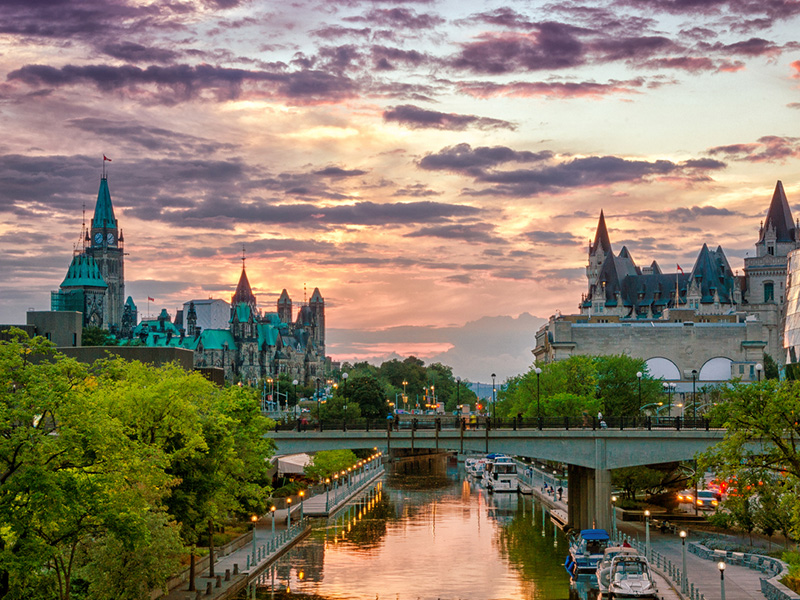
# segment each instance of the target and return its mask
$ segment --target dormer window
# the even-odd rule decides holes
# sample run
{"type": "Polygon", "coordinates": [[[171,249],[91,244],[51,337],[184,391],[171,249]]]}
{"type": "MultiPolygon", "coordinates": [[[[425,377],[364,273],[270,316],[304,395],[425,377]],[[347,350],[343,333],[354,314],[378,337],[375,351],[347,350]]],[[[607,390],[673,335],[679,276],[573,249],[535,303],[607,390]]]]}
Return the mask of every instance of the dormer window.
{"type": "Polygon", "coordinates": [[[767,247],[767,251],[769,255],[773,255],[775,254],[775,250],[774,246],[770,245],[767,247]]]}

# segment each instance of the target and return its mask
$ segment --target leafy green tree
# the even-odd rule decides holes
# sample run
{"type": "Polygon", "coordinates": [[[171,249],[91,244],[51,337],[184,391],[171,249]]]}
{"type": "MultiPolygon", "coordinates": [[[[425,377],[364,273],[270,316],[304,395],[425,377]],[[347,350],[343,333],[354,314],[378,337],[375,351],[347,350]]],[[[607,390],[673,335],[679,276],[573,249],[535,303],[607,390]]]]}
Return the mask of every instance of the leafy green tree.
{"type": "Polygon", "coordinates": [[[313,457],[313,461],[304,468],[304,473],[311,479],[317,481],[323,481],[327,478],[332,478],[334,474],[346,469],[356,463],[358,459],[354,453],[350,450],[333,450],[317,452],[313,457]]]}
{"type": "MultiPolygon", "coordinates": [[[[736,488],[743,489],[762,481],[764,486],[786,485],[795,486],[800,479],[800,426],[797,421],[800,410],[800,381],[787,381],[767,380],[760,383],[735,382],[721,392],[723,400],[710,413],[712,424],[726,428],[724,440],[698,457],[701,470],[713,470],[721,479],[736,481],[736,488]]],[[[733,512],[743,529],[752,530],[749,517],[750,507],[743,505],[732,495],[725,504],[733,512]]],[[[795,494],[786,494],[791,498],[793,519],[792,537],[800,536],[800,501],[795,494]]]]}
{"type": "Polygon", "coordinates": [[[764,375],[765,379],[780,379],[780,370],[778,365],[774,359],[768,353],[764,353],[763,360],[764,371],[764,375]]]}
{"type": "Polygon", "coordinates": [[[87,327],[82,329],[81,342],[81,346],[114,346],[119,344],[118,340],[106,330],[98,327],[87,327]]]}
{"type": "Polygon", "coordinates": [[[348,380],[348,412],[350,401],[359,405],[361,414],[368,419],[373,419],[380,418],[386,415],[388,408],[385,389],[381,382],[375,377],[369,376],[351,376],[348,380]]]}

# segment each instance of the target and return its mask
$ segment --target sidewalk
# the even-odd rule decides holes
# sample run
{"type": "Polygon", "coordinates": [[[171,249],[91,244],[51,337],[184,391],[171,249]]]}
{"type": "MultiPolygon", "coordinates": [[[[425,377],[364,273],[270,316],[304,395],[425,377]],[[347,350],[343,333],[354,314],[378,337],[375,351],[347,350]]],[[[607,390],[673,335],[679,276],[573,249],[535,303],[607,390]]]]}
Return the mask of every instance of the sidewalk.
{"type": "Polygon", "coordinates": [[[214,579],[209,577],[209,567],[195,574],[195,591],[188,591],[188,582],[182,584],[165,595],[158,598],[165,600],[225,600],[232,597],[246,586],[251,574],[264,568],[310,532],[309,516],[326,516],[344,505],[385,472],[383,466],[373,469],[367,469],[353,476],[349,485],[342,485],[333,491],[312,496],[300,503],[290,505],[290,509],[279,509],[260,518],[255,527],[255,541],[218,559],[214,566],[214,579]],[[289,519],[292,525],[287,529],[289,519]],[[302,510],[303,518],[299,518],[302,510]]]}
{"type": "MultiPolygon", "coordinates": [[[[706,600],[722,600],[719,572],[716,562],[704,559],[689,552],[687,547],[686,554],[686,570],[689,583],[694,583],[697,598],[701,593],[706,600]]],[[[761,591],[761,572],[745,567],[728,564],[725,569],[725,597],[734,600],[764,600],[765,596],[761,591]]],[[[657,528],[650,526],[650,547],[653,552],[658,552],[682,570],[681,537],[670,533],[662,534],[657,528]]],[[[540,486],[536,488],[536,475],[531,479],[527,480],[534,484],[531,488],[536,498],[546,506],[556,519],[566,519],[568,490],[564,489],[563,500],[554,498],[552,493],[544,494],[540,486]]],[[[644,544],[646,535],[644,523],[625,521],[617,519],[617,530],[644,544]]],[[[679,599],[680,595],[671,589],[670,585],[680,586],[661,577],[658,583],[659,596],[665,599],[679,599]]],[[[685,542],[699,541],[699,536],[694,535],[690,533],[685,542]]]]}

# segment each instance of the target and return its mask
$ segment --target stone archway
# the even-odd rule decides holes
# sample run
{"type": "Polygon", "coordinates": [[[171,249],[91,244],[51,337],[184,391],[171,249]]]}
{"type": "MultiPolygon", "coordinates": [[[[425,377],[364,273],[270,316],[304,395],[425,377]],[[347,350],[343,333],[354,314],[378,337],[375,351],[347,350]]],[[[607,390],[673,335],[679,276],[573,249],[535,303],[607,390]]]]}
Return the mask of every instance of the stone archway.
{"type": "Polygon", "coordinates": [[[653,357],[646,360],[646,363],[650,377],[654,379],[660,379],[677,381],[681,379],[681,375],[680,370],[673,361],[664,357],[653,357]]]}
{"type": "Polygon", "coordinates": [[[731,379],[731,369],[732,359],[725,357],[716,357],[710,359],[703,364],[698,374],[698,381],[726,381],[731,379]]]}

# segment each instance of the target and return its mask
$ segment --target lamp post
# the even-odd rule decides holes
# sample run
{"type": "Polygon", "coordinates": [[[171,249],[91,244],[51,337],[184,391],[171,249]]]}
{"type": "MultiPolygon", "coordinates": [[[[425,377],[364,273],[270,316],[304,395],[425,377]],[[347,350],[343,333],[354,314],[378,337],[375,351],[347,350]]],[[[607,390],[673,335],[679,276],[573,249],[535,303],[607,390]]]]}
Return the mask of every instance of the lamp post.
{"type": "Polygon", "coordinates": [[[302,489],[299,493],[300,501],[300,521],[302,522],[304,517],[303,510],[303,501],[305,493],[302,489]]]}
{"type": "Polygon", "coordinates": [[[760,362],[755,365],[755,369],[757,374],[758,382],[760,383],[761,378],[761,374],[763,370],[763,366],[760,362]]]}
{"type": "Polygon", "coordinates": [[[644,512],[646,524],[646,557],[649,562],[650,559],[650,516],[651,514],[649,510],[645,510],[644,512]]]}
{"type": "Polygon", "coordinates": [[[321,431],[320,403],[320,382],[321,384],[320,378],[316,378],[316,389],[317,411],[317,418],[321,431]]]}
{"type": "Polygon", "coordinates": [[[685,530],[681,530],[679,536],[680,534],[682,545],[682,568],[681,587],[682,593],[686,594],[688,590],[686,568],[687,570],[686,555],[686,541],[687,533],[685,530]]]}
{"type": "Polygon", "coordinates": [[[274,537],[275,531],[275,513],[276,509],[275,505],[271,505],[270,511],[272,516],[272,534],[274,537]]]}
{"type": "MultiPolygon", "coordinates": [[[[692,373],[692,394],[693,410],[692,412],[693,420],[696,420],[696,382],[697,370],[693,368],[692,373]]],[[[694,426],[696,429],[696,422],[694,426]]]]}
{"type": "MultiPolygon", "coordinates": [[[[541,420],[540,399],[540,376],[542,369],[537,366],[534,370],[537,377],[537,418],[541,420]]],[[[552,376],[551,379],[552,381],[552,376]]]]}
{"type": "Polygon", "coordinates": [[[721,561],[717,565],[720,572],[721,597],[721,600],[725,600],[725,592],[724,573],[726,566],[725,562],[721,561]]]}
{"type": "Polygon", "coordinates": [[[404,379],[402,383],[403,387],[403,400],[404,410],[408,410],[408,406],[407,405],[408,399],[406,391],[406,387],[408,384],[407,380],[404,379]]]}
{"type": "Polygon", "coordinates": [[[343,392],[344,396],[344,428],[346,431],[347,423],[347,380],[350,375],[346,372],[342,373],[342,378],[344,382],[344,388],[343,392]]]}
{"type": "Polygon", "coordinates": [[[638,381],[638,408],[637,417],[641,412],[642,404],[641,383],[643,374],[640,370],[636,374],[638,381]]]}
{"type": "Polygon", "coordinates": [[[325,480],[326,496],[326,510],[329,510],[329,498],[330,486],[331,482],[330,478],[326,478],[325,480]]]}
{"type": "Polygon", "coordinates": [[[287,530],[290,529],[291,525],[291,498],[287,498],[287,530]]]}
{"type": "Polygon", "coordinates": [[[612,495],[611,500],[612,509],[611,513],[612,521],[612,537],[615,541],[617,539],[616,516],[615,505],[617,500],[616,496],[612,495]]]}
{"type": "Polygon", "coordinates": [[[491,374],[492,380],[492,418],[494,421],[496,417],[495,402],[496,404],[495,395],[495,381],[496,375],[497,374],[493,373],[491,374]]]}
{"type": "Polygon", "coordinates": [[[297,379],[293,379],[292,383],[294,387],[294,396],[295,416],[297,413],[298,402],[297,391],[297,387],[298,383],[299,383],[297,379]]]}
{"type": "Polygon", "coordinates": [[[461,410],[460,403],[460,387],[461,379],[460,377],[456,377],[457,389],[457,406],[458,410],[461,410]]]}
{"type": "Polygon", "coordinates": [[[258,515],[251,515],[252,527],[252,557],[251,562],[254,566],[256,563],[256,526],[258,519],[258,515]]]}

